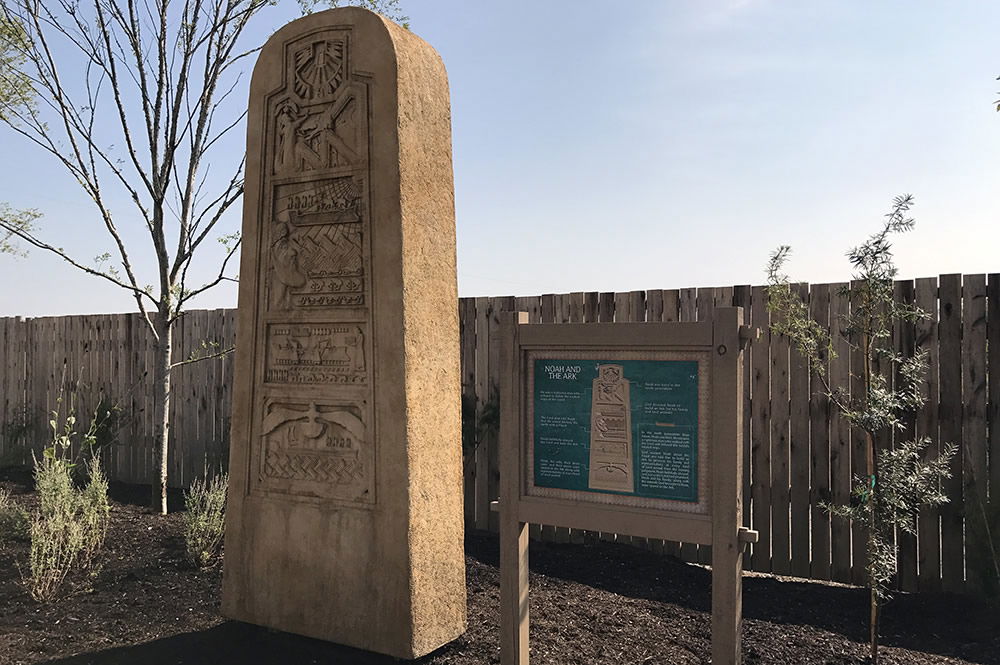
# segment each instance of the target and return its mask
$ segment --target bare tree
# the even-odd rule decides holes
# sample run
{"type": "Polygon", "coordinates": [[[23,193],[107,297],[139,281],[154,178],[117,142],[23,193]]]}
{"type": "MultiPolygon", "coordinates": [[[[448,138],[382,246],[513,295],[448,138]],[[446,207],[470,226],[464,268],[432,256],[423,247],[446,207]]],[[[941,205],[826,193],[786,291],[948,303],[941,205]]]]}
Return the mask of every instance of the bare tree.
{"type": "MultiPolygon", "coordinates": [[[[154,388],[152,396],[158,471],[153,506],[166,513],[171,372],[171,339],[175,323],[193,298],[234,277],[227,270],[240,249],[238,232],[223,233],[227,212],[243,197],[243,156],[218,149],[228,133],[243,127],[247,107],[234,101],[245,96],[243,80],[260,46],[246,43],[247,29],[272,0],[0,0],[0,120],[27,143],[47,153],[76,180],[94,206],[91,221],[106,236],[111,250],[91,261],[79,256],[45,235],[35,211],[0,208],[0,249],[38,249],[54,254],[84,273],[123,289],[133,298],[155,340],[154,388]],[[208,279],[194,283],[188,271],[212,238],[223,242],[222,258],[208,279]],[[156,261],[151,284],[143,281],[148,266],[135,263],[150,248],[156,261]],[[127,241],[136,235],[123,230],[136,225],[145,230],[141,242],[127,241]],[[209,176],[212,165],[226,169],[224,177],[209,176]],[[120,210],[122,198],[132,203],[125,213],[120,210]]],[[[354,3],[402,21],[397,0],[362,0],[354,3]]],[[[305,13],[317,5],[316,0],[298,0],[305,13]]]]}

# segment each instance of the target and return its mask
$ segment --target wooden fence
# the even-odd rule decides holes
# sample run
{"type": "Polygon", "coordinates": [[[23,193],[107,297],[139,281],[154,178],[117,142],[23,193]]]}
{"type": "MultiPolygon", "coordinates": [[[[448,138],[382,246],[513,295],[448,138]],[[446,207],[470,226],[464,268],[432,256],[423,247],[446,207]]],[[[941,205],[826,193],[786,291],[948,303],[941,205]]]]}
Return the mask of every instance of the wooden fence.
{"type": "MultiPolygon", "coordinates": [[[[0,450],[0,465],[30,461],[30,456],[53,438],[49,422],[53,410],[65,415],[72,409],[80,420],[77,430],[86,428],[101,396],[120,406],[119,444],[109,448],[104,461],[110,479],[133,483],[150,483],[154,477],[153,416],[145,401],[152,392],[153,337],[138,313],[34,318],[0,318],[0,450]]],[[[171,486],[186,486],[208,468],[217,469],[228,464],[228,451],[232,374],[232,357],[210,360],[177,366],[173,371],[169,473],[171,486]]],[[[190,311],[184,315],[174,336],[174,362],[188,358],[194,352],[203,353],[202,341],[214,341],[231,345],[235,337],[235,309],[190,311]]]]}
{"type": "MultiPolygon", "coordinates": [[[[496,530],[497,520],[488,503],[497,497],[499,480],[496,431],[491,427],[499,377],[497,336],[501,311],[528,311],[532,322],[688,321],[707,320],[716,306],[744,306],[746,320],[764,331],[745,356],[745,430],[746,443],[745,522],[760,533],[760,541],[746,555],[749,570],[850,583],[864,583],[865,538],[861,525],[830,518],[821,504],[848,502],[852,475],[864,472],[863,441],[831,408],[799,356],[783,336],[769,334],[765,287],[733,287],[460,299],[463,406],[475,418],[479,441],[465,449],[465,514],[469,527],[496,530]]],[[[882,438],[882,447],[920,435],[934,438],[933,455],[942,440],[960,445],[945,487],[950,503],[921,513],[916,536],[899,532],[898,585],[902,590],[961,590],[977,583],[979,572],[971,562],[985,544],[972,523],[1000,501],[1000,380],[988,381],[989,375],[1000,376],[1000,275],[949,275],[895,283],[897,299],[915,304],[930,314],[930,319],[894,328],[891,344],[903,356],[925,349],[932,368],[922,387],[927,403],[900,431],[882,438]]],[[[125,401],[125,412],[131,416],[107,462],[112,477],[129,482],[149,482],[152,469],[150,413],[143,408],[151,341],[136,315],[119,315],[0,320],[0,363],[7,369],[0,379],[1,457],[23,459],[27,445],[47,440],[45,414],[54,408],[60,384],[84,414],[100,391],[125,401]]],[[[181,485],[227,459],[232,359],[181,366],[175,376],[171,471],[174,483],[181,485]]],[[[851,304],[841,291],[842,284],[797,285],[818,322],[831,327],[837,356],[827,370],[835,383],[858,388],[859,355],[839,332],[837,321],[850,311],[851,304]]],[[[235,338],[233,310],[188,312],[176,337],[178,357],[185,357],[206,339],[228,344],[235,338]]],[[[711,561],[709,548],[690,544],[625,540],[700,563],[711,561]]],[[[537,526],[534,536],[561,542],[579,542],[588,538],[621,539],[613,534],[589,534],[537,526]]]]}

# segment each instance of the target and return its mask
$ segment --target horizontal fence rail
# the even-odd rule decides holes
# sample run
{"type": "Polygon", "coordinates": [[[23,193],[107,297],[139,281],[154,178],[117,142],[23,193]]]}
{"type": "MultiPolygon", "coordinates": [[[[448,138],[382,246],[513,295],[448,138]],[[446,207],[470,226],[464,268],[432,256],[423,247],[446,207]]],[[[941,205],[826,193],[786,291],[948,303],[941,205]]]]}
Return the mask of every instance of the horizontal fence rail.
{"type": "MultiPolygon", "coordinates": [[[[746,567],[755,571],[857,584],[865,583],[865,538],[863,526],[828,516],[824,504],[849,502],[852,476],[864,472],[863,437],[840,417],[820,389],[820,383],[785,337],[770,333],[765,286],[731,287],[466,298],[460,301],[465,516],[468,528],[497,530],[497,517],[489,505],[498,496],[497,399],[499,388],[498,330],[502,311],[527,311],[532,323],[709,321],[716,306],[743,306],[745,319],[763,332],[745,355],[745,455],[744,520],[761,538],[746,554],[746,567]]],[[[944,441],[958,444],[951,477],[943,483],[950,502],[938,508],[921,510],[915,535],[899,532],[897,586],[905,591],[976,588],[988,545],[976,520],[1000,511],[1000,378],[1000,338],[1000,274],[951,275],[895,282],[896,300],[920,306],[930,317],[915,323],[897,323],[892,332],[891,347],[904,356],[926,350],[931,369],[921,387],[927,404],[906,421],[904,430],[884,434],[877,444],[885,448],[918,435],[935,440],[928,454],[934,456],[944,441]]],[[[51,438],[48,413],[73,406],[84,425],[102,397],[122,406],[117,440],[104,455],[111,479],[149,484],[154,470],[152,415],[144,400],[151,394],[152,337],[137,313],[111,315],[0,319],[0,464],[24,463],[51,438]]],[[[170,484],[185,487],[192,479],[227,464],[232,371],[232,357],[180,365],[173,373],[170,484]]],[[[840,284],[795,285],[816,321],[830,329],[836,354],[826,369],[834,384],[859,390],[860,355],[841,334],[840,323],[852,307],[840,284]]],[[[175,363],[203,350],[205,343],[228,347],[235,341],[235,309],[186,312],[173,339],[175,363]]],[[[559,542],[618,540],[704,564],[711,560],[710,547],[534,525],[533,537],[559,542]]],[[[880,366],[892,385],[900,379],[880,366]]]]}

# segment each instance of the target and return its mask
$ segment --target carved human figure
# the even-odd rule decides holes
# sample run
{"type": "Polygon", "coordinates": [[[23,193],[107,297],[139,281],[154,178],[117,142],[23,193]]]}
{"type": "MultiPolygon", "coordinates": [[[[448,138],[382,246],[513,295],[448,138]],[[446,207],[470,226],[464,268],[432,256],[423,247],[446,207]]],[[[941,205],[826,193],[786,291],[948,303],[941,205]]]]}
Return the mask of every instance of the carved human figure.
{"type": "Polygon", "coordinates": [[[299,255],[301,248],[291,235],[289,225],[284,222],[278,222],[275,228],[275,239],[271,245],[272,268],[271,291],[272,307],[280,309],[289,309],[291,304],[289,289],[302,287],[306,284],[307,276],[299,264],[299,255]]]}
{"type": "Polygon", "coordinates": [[[276,143],[274,157],[274,169],[275,173],[293,170],[295,166],[296,146],[299,140],[298,135],[300,128],[309,116],[303,114],[300,118],[298,106],[292,102],[286,101],[278,107],[276,122],[276,143]]]}

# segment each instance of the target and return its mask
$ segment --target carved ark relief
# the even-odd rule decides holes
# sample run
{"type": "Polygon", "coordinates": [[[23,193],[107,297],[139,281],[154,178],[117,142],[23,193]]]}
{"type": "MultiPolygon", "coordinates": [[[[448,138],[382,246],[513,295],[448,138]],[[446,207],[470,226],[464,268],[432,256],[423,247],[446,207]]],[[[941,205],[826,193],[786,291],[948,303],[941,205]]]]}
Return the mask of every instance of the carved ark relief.
{"type": "Polygon", "coordinates": [[[358,307],[365,305],[365,246],[362,197],[363,181],[360,177],[348,176],[318,182],[280,185],[275,188],[273,221],[270,228],[269,251],[269,310],[281,310],[338,306],[358,307]]]}
{"type": "Polygon", "coordinates": [[[266,401],[261,426],[262,452],[258,474],[259,481],[268,489],[352,501],[371,502],[370,448],[367,444],[367,429],[359,407],[351,404],[340,405],[296,402],[289,400],[272,399],[266,401]]]}

